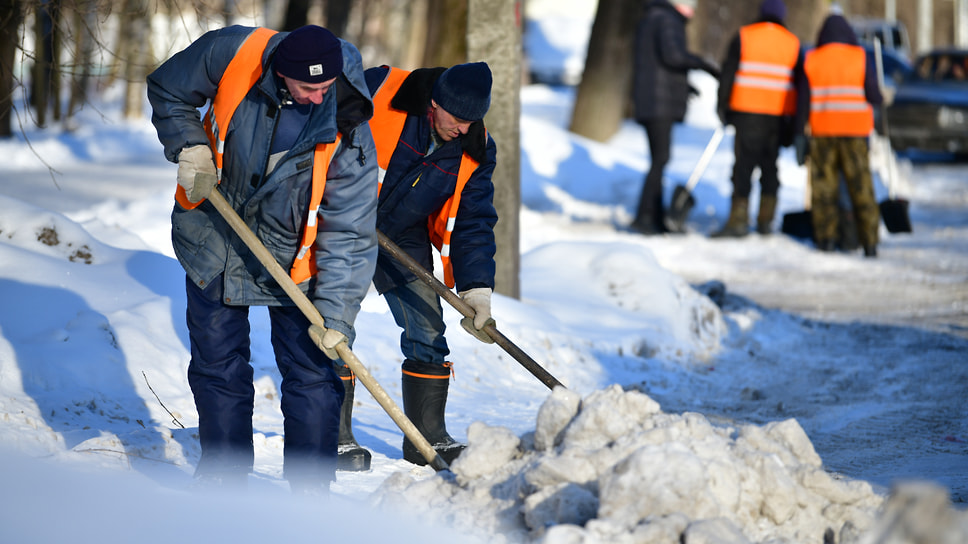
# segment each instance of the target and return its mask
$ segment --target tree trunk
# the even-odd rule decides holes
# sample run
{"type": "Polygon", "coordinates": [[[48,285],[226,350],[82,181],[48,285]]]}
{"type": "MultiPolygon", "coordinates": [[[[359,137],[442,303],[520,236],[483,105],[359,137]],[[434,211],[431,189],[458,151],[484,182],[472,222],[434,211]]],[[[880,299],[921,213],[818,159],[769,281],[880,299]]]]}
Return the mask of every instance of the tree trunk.
{"type": "Polygon", "coordinates": [[[47,113],[51,98],[52,81],[56,79],[53,68],[57,4],[53,1],[37,7],[35,15],[34,37],[36,50],[32,70],[30,102],[35,112],[36,126],[41,127],[46,127],[47,113]]]}
{"type": "Polygon", "coordinates": [[[310,5],[310,0],[289,0],[287,6],[286,13],[281,30],[284,31],[291,31],[307,24],[308,20],[308,13],[310,5]]]}
{"type": "Polygon", "coordinates": [[[486,124],[496,143],[498,161],[492,176],[495,187],[494,203],[499,217],[495,230],[497,244],[495,290],[503,295],[515,298],[520,298],[520,281],[519,216],[521,203],[520,188],[520,92],[522,67],[521,58],[522,29],[519,16],[521,8],[521,0],[469,0],[468,20],[472,22],[468,27],[468,59],[472,61],[482,60],[487,62],[492,72],[493,81],[490,108],[486,118],[486,124]],[[477,21],[486,21],[488,24],[472,24],[477,21]]]}
{"type": "Polygon", "coordinates": [[[95,40],[92,34],[97,28],[96,24],[95,3],[90,0],[82,0],[77,2],[71,14],[71,24],[74,34],[74,49],[75,55],[71,77],[70,98],[68,110],[68,119],[72,118],[88,101],[88,88],[91,77],[95,40]]]}
{"type": "Polygon", "coordinates": [[[148,18],[148,0],[125,0],[124,15],[120,36],[121,50],[125,52],[121,57],[126,86],[125,90],[124,117],[128,119],[139,119],[144,117],[143,102],[146,91],[146,78],[149,70],[150,60],[150,42],[151,30],[148,18]]]}
{"type": "MultiPolygon", "coordinates": [[[[423,65],[427,67],[442,66],[446,67],[466,62],[467,56],[468,0],[429,0],[428,7],[428,23],[426,44],[423,65]]],[[[484,21],[478,24],[486,24],[484,21]]]]}
{"type": "Polygon", "coordinates": [[[337,36],[342,37],[346,35],[349,19],[353,3],[351,0],[326,0],[325,5],[325,26],[337,36]]]}
{"type": "Polygon", "coordinates": [[[637,17],[629,14],[639,14],[640,0],[616,0],[599,2],[590,37],[583,76],[578,88],[570,127],[570,131],[603,143],[616,133],[626,115],[625,105],[629,99],[631,85],[633,37],[637,17]]]}
{"type": "Polygon", "coordinates": [[[9,138],[13,135],[12,120],[14,78],[13,71],[16,55],[20,26],[23,21],[23,6],[20,0],[0,0],[0,34],[8,38],[0,41],[0,138],[9,138]]]}

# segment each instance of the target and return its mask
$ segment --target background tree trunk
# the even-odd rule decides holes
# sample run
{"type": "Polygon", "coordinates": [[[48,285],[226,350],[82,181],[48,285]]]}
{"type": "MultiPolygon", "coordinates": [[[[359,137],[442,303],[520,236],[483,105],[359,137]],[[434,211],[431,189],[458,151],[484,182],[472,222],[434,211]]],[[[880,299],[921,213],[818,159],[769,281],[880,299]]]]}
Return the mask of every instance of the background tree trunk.
{"type": "Polygon", "coordinates": [[[282,26],[279,30],[284,31],[292,31],[308,23],[308,15],[310,4],[310,0],[288,0],[285,17],[283,21],[282,26]]]}
{"type": "Polygon", "coordinates": [[[626,115],[626,104],[629,99],[632,75],[633,35],[640,8],[640,0],[599,1],[590,37],[583,75],[577,91],[570,127],[570,131],[603,143],[616,133],[626,115]]]}
{"type": "Polygon", "coordinates": [[[492,177],[495,187],[494,203],[499,217],[495,230],[497,244],[495,290],[503,295],[515,298],[520,298],[520,282],[519,215],[521,203],[520,188],[520,105],[522,28],[520,18],[520,0],[469,0],[468,61],[486,61],[492,72],[493,82],[490,108],[486,118],[486,126],[493,136],[497,146],[497,163],[492,177]],[[488,24],[473,24],[477,21],[486,21],[488,24]]]}
{"type": "Polygon", "coordinates": [[[76,2],[70,15],[71,23],[70,27],[73,32],[74,53],[75,57],[72,62],[70,96],[67,119],[74,116],[88,101],[88,88],[90,83],[95,45],[95,38],[92,33],[97,30],[96,4],[91,0],[81,0],[76,2]]]}
{"type": "MultiPolygon", "coordinates": [[[[428,0],[428,24],[426,36],[426,47],[422,65],[426,67],[442,66],[447,67],[467,61],[468,0],[428,0]]],[[[490,21],[475,21],[475,24],[488,25],[490,21]]]]}
{"type": "Polygon", "coordinates": [[[13,94],[15,80],[13,72],[19,40],[20,28],[24,16],[23,12],[24,6],[20,0],[0,0],[0,34],[6,38],[0,41],[0,138],[8,138],[13,135],[12,124],[13,94]]]}
{"type": "Polygon", "coordinates": [[[125,85],[124,117],[128,119],[138,119],[144,117],[143,107],[146,90],[146,79],[151,63],[151,55],[150,46],[151,30],[148,18],[148,0],[125,0],[123,10],[124,16],[122,22],[119,39],[120,58],[123,63],[123,70],[125,85]]]}
{"type": "Polygon", "coordinates": [[[353,2],[350,0],[325,0],[325,26],[337,36],[344,37],[346,34],[353,2]]]}

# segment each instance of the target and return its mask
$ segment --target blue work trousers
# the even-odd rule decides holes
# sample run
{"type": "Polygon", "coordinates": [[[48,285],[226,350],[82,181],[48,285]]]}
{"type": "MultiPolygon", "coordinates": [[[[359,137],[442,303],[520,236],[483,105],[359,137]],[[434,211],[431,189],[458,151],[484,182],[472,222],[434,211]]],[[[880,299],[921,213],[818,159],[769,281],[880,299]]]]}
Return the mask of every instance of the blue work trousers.
{"type": "Polygon", "coordinates": [[[450,352],[444,335],[445,327],[440,299],[434,290],[422,280],[415,280],[384,293],[385,299],[397,324],[403,329],[400,340],[401,351],[405,359],[420,362],[444,365],[450,352]]]}
{"type": "MultiPolygon", "coordinates": [[[[218,277],[203,290],[187,279],[187,322],[190,336],[191,354],[188,377],[198,413],[201,457],[195,474],[243,475],[252,470],[254,457],[252,419],[254,407],[253,369],[250,363],[249,306],[233,306],[222,303],[222,278],[218,277]]],[[[287,479],[310,484],[325,483],[334,479],[340,413],[344,390],[332,363],[311,340],[308,334],[309,322],[297,307],[268,307],[271,329],[271,343],[281,377],[281,408],[284,418],[284,470],[287,479]]]]}

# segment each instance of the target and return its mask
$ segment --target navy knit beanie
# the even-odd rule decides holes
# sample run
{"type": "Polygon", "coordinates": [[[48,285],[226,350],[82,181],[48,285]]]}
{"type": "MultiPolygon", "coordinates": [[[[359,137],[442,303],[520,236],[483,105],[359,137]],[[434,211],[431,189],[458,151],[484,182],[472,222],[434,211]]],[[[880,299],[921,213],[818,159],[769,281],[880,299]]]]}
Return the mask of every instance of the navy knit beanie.
{"type": "Polygon", "coordinates": [[[477,121],[483,119],[489,108],[492,79],[491,71],[485,62],[478,62],[455,65],[444,71],[435,83],[432,93],[433,100],[444,110],[460,120],[469,121],[477,121]]]}
{"type": "Polygon", "coordinates": [[[315,25],[307,25],[290,32],[280,43],[276,50],[273,62],[275,70],[287,77],[307,83],[320,83],[338,77],[343,71],[343,59],[340,41],[330,30],[315,25]]]}
{"type": "Polygon", "coordinates": [[[760,7],[760,14],[761,18],[768,18],[780,21],[784,21],[786,17],[786,7],[782,0],[764,0],[760,7]]]}

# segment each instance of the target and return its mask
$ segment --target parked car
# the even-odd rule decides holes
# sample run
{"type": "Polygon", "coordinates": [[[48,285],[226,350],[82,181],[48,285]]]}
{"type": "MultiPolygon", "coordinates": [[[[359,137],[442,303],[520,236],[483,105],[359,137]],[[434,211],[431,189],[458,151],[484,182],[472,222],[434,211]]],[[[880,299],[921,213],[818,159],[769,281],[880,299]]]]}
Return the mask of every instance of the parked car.
{"type": "Polygon", "coordinates": [[[906,61],[910,61],[911,53],[910,41],[905,26],[899,21],[890,21],[885,19],[865,18],[851,18],[850,23],[860,42],[866,46],[873,47],[875,39],[879,40],[884,51],[901,57],[906,61]]]}
{"type": "Polygon", "coordinates": [[[897,87],[893,101],[887,109],[889,135],[893,149],[901,152],[911,150],[930,152],[945,152],[968,156],[968,49],[945,48],[934,50],[917,58],[910,73],[897,87]]]}

